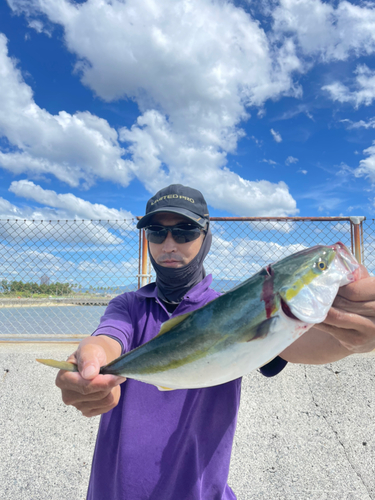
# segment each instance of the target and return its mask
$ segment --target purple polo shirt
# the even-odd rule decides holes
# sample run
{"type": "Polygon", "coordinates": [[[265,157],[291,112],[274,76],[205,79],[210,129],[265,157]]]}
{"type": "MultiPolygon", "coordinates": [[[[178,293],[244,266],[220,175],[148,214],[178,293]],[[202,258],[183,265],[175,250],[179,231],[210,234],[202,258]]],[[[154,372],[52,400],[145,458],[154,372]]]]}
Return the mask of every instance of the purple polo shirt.
{"type": "MultiPolygon", "coordinates": [[[[237,498],[227,483],[232,445],[240,400],[241,378],[222,385],[209,388],[162,392],[152,385],[129,379],[121,385],[121,396],[118,406],[101,417],[93,460],[87,500],[232,500],[237,498]]],[[[171,317],[157,297],[156,285],[152,283],[135,292],[125,293],[112,300],[108,306],[98,328],[93,335],[108,335],[118,340],[126,352],[156,337],[162,323],[171,317]]],[[[209,287],[213,278],[209,275],[189,292],[173,313],[172,317],[195,310],[220,295],[209,287]]]]}

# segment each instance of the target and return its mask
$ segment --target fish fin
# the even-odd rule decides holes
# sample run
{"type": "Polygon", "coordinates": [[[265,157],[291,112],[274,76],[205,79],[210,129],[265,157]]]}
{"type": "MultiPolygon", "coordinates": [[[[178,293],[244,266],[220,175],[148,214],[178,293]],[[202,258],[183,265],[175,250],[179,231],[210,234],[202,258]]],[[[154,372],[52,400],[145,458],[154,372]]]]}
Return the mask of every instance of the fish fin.
{"type": "Polygon", "coordinates": [[[160,386],[156,386],[159,391],[173,391],[174,389],[169,388],[160,386]]]}
{"type": "Polygon", "coordinates": [[[175,317],[170,319],[163,323],[162,324],[159,332],[156,336],[160,336],[164,334],[183,321],[189,316],[191,315],[191,312],[190,312],[175,317]]]}
{"type": "Polygon", "coordinates": [[[78,370],[77,365],[66,361],[59,361],[51,359],[36,359],[39,363],[62,370],[64,370],[73,372],[77,372],[78,370]]]}
{"type": "Polygon", "coordinates": [[[262,322],[254,329],[250,330],[251,336],[245,341],[248,342],[261,338],[265,338],[268,335],[273,333],[278,322],[278,318],[277,316],[273,316],[273,317],[267,319],[262,322]]]}

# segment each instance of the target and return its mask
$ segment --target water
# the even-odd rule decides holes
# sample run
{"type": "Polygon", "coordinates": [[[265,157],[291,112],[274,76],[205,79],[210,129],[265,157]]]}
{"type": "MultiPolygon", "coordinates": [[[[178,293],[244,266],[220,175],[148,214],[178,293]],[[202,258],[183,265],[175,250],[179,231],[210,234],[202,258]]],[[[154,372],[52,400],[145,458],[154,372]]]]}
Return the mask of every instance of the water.
{"type": "Polygon", "coordinates": [[[55,335],[80,335],[84,336],[89,335],[97,328],[100,318],[104,313],[106,306],[52,306],[48,307],[42,307],[0,308],[0,335],[19,335],[26,338],[29,335],[47,335],[52,337],[55,335]]]}

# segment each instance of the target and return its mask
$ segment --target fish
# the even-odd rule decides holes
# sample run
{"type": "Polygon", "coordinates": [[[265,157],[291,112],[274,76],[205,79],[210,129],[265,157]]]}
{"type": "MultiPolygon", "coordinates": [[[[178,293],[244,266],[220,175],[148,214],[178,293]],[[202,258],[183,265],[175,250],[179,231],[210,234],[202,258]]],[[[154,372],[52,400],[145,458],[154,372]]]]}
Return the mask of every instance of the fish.
{"type": "MultiPolygon", "coordinates": [[[[194,389],[219,385],[241,377],[272,360],[315,324],[324,321],[340,287],[358,279],[359,264],[343,243],[339,242],[332,245],[319,245],[299,251],[265,267],[243,282],[197,310],[173,318],[163,323],[159,332],[153,339],[122,355],[101,368],[99,373],[117,375],[154,385],[161,390],[194,389]]],[[[38,359],[39,362],[65,370],[78,371],[74,363],[38,359]]]]}

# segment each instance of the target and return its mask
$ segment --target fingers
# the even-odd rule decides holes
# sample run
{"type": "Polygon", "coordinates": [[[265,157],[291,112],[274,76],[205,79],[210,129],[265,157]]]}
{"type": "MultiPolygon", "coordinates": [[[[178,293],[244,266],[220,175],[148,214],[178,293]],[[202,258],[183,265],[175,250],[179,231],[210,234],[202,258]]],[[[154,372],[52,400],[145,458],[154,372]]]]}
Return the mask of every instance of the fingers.
{"type": "MultiPolygon", "coordinates": [[[[81,400],[88,403],[102,401],[104,405],[105,401],[112,392],[117,386],[115,388],[108,390],[104,390],[99,392],[95,392],[90,394],[83,395],[75,391],[64,391],[63,398],[63,402],[67,405],[73,405],[78,404],[81,400]]],[[[111,401],[108,399],[108,404],[111,401]]]]}
{"type": "Polygon", "coordinates": [[[375,300],[367,301],[356,301],[350,300],[340,295],[338,295],[335,300],[333,305],[335,309],[340,310],[359,315],[370,317],[375,317],[375,300]]]}
{"type": "Polygon", "coordinates": [[[351,352],[362,353],[372,351],[375,347],[375,319],[363,316],[332,307],[329,311],[326,320],[322,323],[315,325],[315,327],[330,334],[334,337],[347,349],[351,352]]]}
{"type": "Polygon", "coordinates": [[[82,342],[75,354],[77,361],[78,368],[79,372],[84,379],[91,380],[95,378],[99,373],[100,367],[106,364],[107,360],[106,353],[102,346],[95,344],[82,342]]]}
{"type": "Polygon", "coordinates": [[[105,351],[101,346],[97,345],[90,346],[82,342],[77,349],[68,359],[68,361],[77,363],[79,372],[69,372],[62,370],[59,371],[56,379],[56,385],[62,390],[73,390],[82,394],[86,394],[86,390],[94,392],[102,389],[94,383],[90,386],[90,381],[91,381],[98,376],[102,360],[105,364],[106,358],[105,351]]]}
{"type": "Polygon", "coordinates": [[[89,396],[97,393],[108,392],[126,380],[122,377],[118,377],[113,375],[97,375],[93,380],[84,379],[79,372],[69,372],[61,370],[57,375],[55,383],[61,390],[68,391],[73,391],[82,396],[89,396]]]}
{"type": "Polygon", "coordinates": [[[56,379],[56,384],[61,390],[63,402],[67,405],[73,406],[79,410],[85,416],[93,416],[108,412],[117,405],[121,395],[120,384],[127,379],[111,375],[99,375],[92,380],[84,379],[78,372],[72,372],[60,371],[56,379]]]}
{"type": "Polygon", "coordinates": [[[363,301],[375,301],[375,277],[370,277],[368,276],[342,287],[339,290],[338,295],[352,301],[358,302],[363,301]]]}
{"type": "Polygon", "coordinates": [[[359,278],[357,279],[362,279],[370,276],[369,272],[368,271],[364,265],[360,264],[359,269],[359,278]]]}
{"type": "Polygon", "coordinates": [[[93,401],[86,401],[88,400],[77,402],[74,406],[81,412],[83,416],[90,417],[96,416],[107,412],[111,410],[117,406],[120,396],[121,392],[120,387],[115,387],[112,391],[103,398],[99,400],[93,401]]]}
{"type": "Polygon", "coordinates": [[[359,269],[359,280],[340,288],[337,296],[324,322],[314,326],[336,338],[351,354],[355,352],[360,353],[369,352],[375,348],[375,277],[370,277],[365,267],[361,265],[359,269]]]}
{"type": "Polygon", "coordinates": [[[102,414],[107,412],[114,408],[117,405],[120,398],[121,390],[119,386],[117,386],[108,393],[105,392],[101,393],[96,393],[93,395],[88,395],[84,398],[79,398],[73,391],[64,393],[63,398],[64,403],[75,407],[81,412],[83,416],[90,417],[102,414]]]}
{"type": "Polygon", "coordinates": [[[112,375],[103,375],[99,374],[100,367],[106,364],[107,358],[104,348],[100,345],[92,343],[88,340],[82,342],[76,352],[71,355],[67,360],[77,364],[80,372],[71,372],[60,370],[56,378],[56,385],[61,389],[63,402],[68,405],[72,405],[82,412],[83,416],[95,416],[106,412],[117,406],[121,392],[119,385],[127,379],[112,375]]]}

